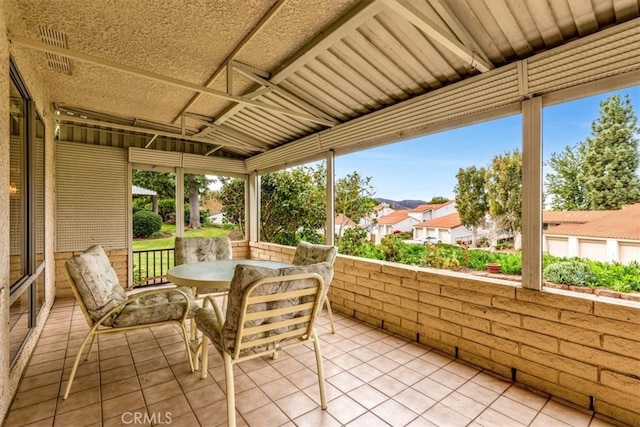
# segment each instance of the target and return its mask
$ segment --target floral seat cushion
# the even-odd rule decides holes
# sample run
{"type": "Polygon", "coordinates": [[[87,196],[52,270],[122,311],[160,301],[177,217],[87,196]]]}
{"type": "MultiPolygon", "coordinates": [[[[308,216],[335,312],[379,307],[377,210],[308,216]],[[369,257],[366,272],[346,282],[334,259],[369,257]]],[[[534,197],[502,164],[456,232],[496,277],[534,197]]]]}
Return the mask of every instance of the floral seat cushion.
{"type": "Polygon", "coordinates": [[[211,238],[205,237],[176,237],[175,242],[175,256],[177,265],[183,264],[187,264],[205,261],[222,260],[231,259],[232,255],[232,249],[230,239],[226,237],[215,237],[211,238]]]}
{"type": "MultiPolygon", "coordinates": [[[[128,303],[111,322],[113,326],[120,327],[145,324],[173,320],[180,320],[183,316],[186,306],[186,302],[184,296],[173,289],[168,289],[168,291],[135,299],[128,303]]],[[[175,289],[182,291],[186,295],[190,302],[191,311],[186,318],[194,318],[197,308],[191,289],[187,287],[179,287],[175,289]]]]}
{"type": "MultiPolygon", "coordinates": [[[[307,273],[318,273],[325,279],[333,276],[333,268],[327,263],[319,263],[307,266],[297,266],[275,269],[244,265],[237,265],[228,296],[226,319],[221,330],[218,324],[214,312],[208,308],[197,309],[196,318],[197,328],[203,331],[220,351],[234,352],[239,324],[238,323],[242,308],[243,299],[249,286],[257,280],[270,277],[307,273]]],[[[307,287],[312,280],[306,280],[286,281],[264,285],[254,291],[254,295],[263,295],[271,293],[291,291],[307,287]]],[[[271,310],[299,303],[295,300],[281,301],[253,305],[248,308],[247,312],[271,310]]],[[[266,323],[273,323],[283,319],[280,315],[269,318],[258,319],[247,322],[245,326],[256,326],[266,323]]],[[[245,337],[244,341],[251,341],[263,337],[255,335],[250,337],[245,337]]],[[[277,330],[270,333],[280,333],[284,331],[277,330]]],[[[322,295],[326,294],[327,284],[322,295]]]]}

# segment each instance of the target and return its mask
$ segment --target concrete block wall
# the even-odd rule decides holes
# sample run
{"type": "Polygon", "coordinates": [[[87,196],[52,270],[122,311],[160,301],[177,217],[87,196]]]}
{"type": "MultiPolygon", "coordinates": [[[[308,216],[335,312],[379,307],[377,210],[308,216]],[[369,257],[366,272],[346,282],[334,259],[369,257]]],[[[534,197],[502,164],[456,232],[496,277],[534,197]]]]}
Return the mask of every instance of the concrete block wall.
{"type": "MultiPolygon", "coordinates": [[[[335,274],[329,294],[333,310],[339,311],[489,370],[631,425],[640,425],[640,303],[556,289],[532,290],[521,288],[520,283],[440,270],[426,269],[339,255],[335,263],[335,274]]],[[[294,248],[259,243],[250,246],[253,258],[291,261],[294,248]]]]}

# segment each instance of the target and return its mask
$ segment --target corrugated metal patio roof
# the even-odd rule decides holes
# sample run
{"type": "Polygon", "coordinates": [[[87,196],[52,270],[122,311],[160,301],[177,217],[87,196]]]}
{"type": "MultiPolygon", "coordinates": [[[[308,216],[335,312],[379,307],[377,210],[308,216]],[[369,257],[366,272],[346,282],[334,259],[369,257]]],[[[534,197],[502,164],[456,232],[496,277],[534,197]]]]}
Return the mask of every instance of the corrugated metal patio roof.
{"type": "Polygon", "coordinates": [[[220,0],[213,2],[183,1],[94,1],[16,0],[7,11],[12,54],[39,65],[52,102],[60,112],[63,139],[73,140],[73,129],[96,128],[139,135],[131,146],[245,160],[247,171],[295,163],[331,150],[339,154],[434,131],[453,120],[471,116],[514,114],[521,99],[612,76],[635,73],[628,81],[640,82],[637,50],[640,45],[640,3],[636,0],[555,0],[551,2],[528,0],[220,0]]]}

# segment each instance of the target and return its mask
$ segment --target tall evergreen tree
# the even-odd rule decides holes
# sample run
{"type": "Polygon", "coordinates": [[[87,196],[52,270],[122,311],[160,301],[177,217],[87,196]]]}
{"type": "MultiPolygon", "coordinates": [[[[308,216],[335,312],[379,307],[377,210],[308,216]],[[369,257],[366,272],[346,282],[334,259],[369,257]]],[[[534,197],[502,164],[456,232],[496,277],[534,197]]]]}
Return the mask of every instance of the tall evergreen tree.
{"type": "Polygon", "coordinates": [[[638,141],[634,134],[638,132],[637,121],[628,95],[622,101],[619,95],[615,95],[600,103],[601,110],[599,118],[592,123],[592,136],[586,140],[583,160],[586,174],[584,183],[586,199],[591,210],[619,209],[624,205],[640,202],[640,181],[637,174],[639,164],[638,141]]]}
{"type": "Polygon", "coordinates": [[[477,227],[484,223],[485,215],[488,210],[487,194],[485,189],[487,172],[485,168],[478,168],[472,166],[466,169],[460,168],[456,176],[457,183],[454,189],[456,204],[456,208],[459,214],[462,225],[472,228],[472,244],[476,244],[477,231],[477,227]]]}

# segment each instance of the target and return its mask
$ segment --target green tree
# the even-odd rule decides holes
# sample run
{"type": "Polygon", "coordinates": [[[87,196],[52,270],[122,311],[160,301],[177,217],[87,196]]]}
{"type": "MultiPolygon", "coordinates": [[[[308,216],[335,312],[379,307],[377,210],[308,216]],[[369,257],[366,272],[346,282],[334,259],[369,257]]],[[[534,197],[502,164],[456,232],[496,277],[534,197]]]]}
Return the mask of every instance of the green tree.
{"type": "MultiPolygon", "coordinates": [[[[354,172],[337,181],[335,191],[335,208],[336,214],[342,213],[357,223],[368,214],[372,211],[373,207],[377,204],[372,198],[374,191],[370,183],[372,177],[361,177],[358,172],[354,172]]],[[[337,234],[338,243],[343,236],[343,225],[340,223],[340,228],[337,234]]]]}
{"type": "Polygon", "coordinates": [[[501,229],[510,229],[514,234],[514,248],[519,249],[521,242],[522,193],[522,155],[517,149],[512,152],[508,152],[502,155],[498,155],[493,158],[489,172],[487,174],[486,186],[487,192],[487,199],[489,206],[489,211],[498,231],[501,229]]]}
{"type": "Polygon", "coordinates": [[[479,168],[472,166],[466,169],[460,168],[456,176],[457,183],[454,189],[456,204],[456,208],[459,214],[462,225],[472,228],[472,244],[475,245],[477,236],[477,228],[484,224],[485,216],[489,208],[487,200],[486,185],[487,170],[484,168],[479,168]]]}
{"type": "Polygon", "coordinates": [[[184,185],[186,198],[189,204],[189,222],[188,226],[193,229],[201,229],[200,214],[200,195],[207,191],[209,183],[212,181],[204,175],[186,174],[184,176],[184,185]]]}
{"type": "Polygon", "coordinates": [[[442,196],[434,196],[431,200],[426,203],[429,204],[442,204],[447,202],[450,200],[446,197],[442,196]]]}
{"type": "Polygon", "coordinates": [[[231,179],[221,179],[222,183],[221,189],[217,192],[216,197],[220,202],[222,206],[221,209],[224,221],[238,226],[240,233],[245,234],[245,182],[243,179],[233,178],[231,179]]]}
{"type": "Polygon", "coordinates": [[[316,187],[311,168],[304,166],[287,170],[283,170],[262,175],[261,190],[261,240],[269,242],[291,245],[297,244],[296,234],[300,228],[311,228],[315,229],[322,228],[326,221],[326,216],[319,213],[324,207],[321,193],[316,187]]]}
{"type": "Polygon", "coordinates": [[[585,193],[589,208],[593,210],[620,209],[623,205],[637,203],[640,199],[640,181],[637,174],[639,164],[638,141],[633,135],[639,131],[636,118],[628,95],[622,101],[619,95],[615,95],[600,103],[600,117],[592,123],[592,136],[585,141],[584,164],[586,174],[584,182],[585,193]]]}
{"type": "MultiPolygon", "coordinates": [[[[132,184],[157,191],[159,199],[175,199],[176,195],[175,192],[176,182],[174,173],[148,171],[135,169],[132,176],[132,184]]],[[[190,209],[190,218],[189,227],[196,229],[201,229],[199,207],[199,196],[206,191],[211,180],[204,175],[184,174],[185,200],[189,203],[190,209]]]]}
{"type": "Polygon", "coordinates": [[[582,142],[573,147],[567,146],[562,152],[552,154],[547,164],[553,171],[545,175],[545,186],[546,192],[545,196],[551,196],[551,209],[567,211],[588,209],[585,189],[584,184],[585,176],[585,172],[583,160],[583,154],[586,144],[582,142]]]}

